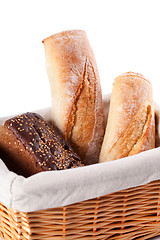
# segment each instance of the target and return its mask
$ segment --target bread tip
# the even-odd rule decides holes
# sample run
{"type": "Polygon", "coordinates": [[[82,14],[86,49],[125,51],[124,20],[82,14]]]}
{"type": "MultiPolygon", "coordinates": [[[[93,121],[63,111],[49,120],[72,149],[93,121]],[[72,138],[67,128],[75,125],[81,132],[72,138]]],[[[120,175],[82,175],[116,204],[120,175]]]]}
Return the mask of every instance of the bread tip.
{"type": "Polygon", "coordinates": [[[74,29],[70,30],[66,30],[53,34],[46,38],[42,40],[42,43],[45,43],[46,40],[60,38],[58,37],[62,38],[67,36],[86,35],[86,32],[84,30],[78,29],[74,29]]]}
{"type": "Polygon", "coordinates": [[[125,72],[120,75],[113,80],[115,81],[120,78],[127,77],[131,77],[143,79],[145,81],[146,81],[151,84],[152,83],[141,74],[136,72],[130,71],[126,72],[125,72]]]}

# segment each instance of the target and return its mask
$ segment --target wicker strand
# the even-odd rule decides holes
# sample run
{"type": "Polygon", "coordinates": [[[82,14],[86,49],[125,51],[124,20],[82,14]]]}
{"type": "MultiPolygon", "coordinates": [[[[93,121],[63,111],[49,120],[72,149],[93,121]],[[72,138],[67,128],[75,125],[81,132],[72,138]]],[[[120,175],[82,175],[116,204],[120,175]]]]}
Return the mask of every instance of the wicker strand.
{"type": "MultiPolygon", "coordinates": [[[[125,218],[126,208],[127,204],[126,206],[127,202],[127,195],[124,195],[123,207],[122,214],[122,218],[121,225],[122,223],[121,230],[125,229],[124,228],[125,218]]],[[[122,233],[119,235],[121,236],[124,234],[122,233]]]]}
{"type": "Polygon", "coordinates": [[[98,213],[99,203],[100,197],[97,197],[97,199],[94,213],[93,226],[93,237],[94,239],[96,235],[95,234],[95,233],[97,229],[97,223],[98,213]]]}
{"type": "Polygon", "coordinates": [[[66,234],[66,209],[64,206],[63,211],[63,231],[62,229],[63,233],[63,237],[65,238],[66,234]]]}
{"type": "Polygon", "coordinates": [[[157,208],[157,218],[156,222],[159,222],[160,210],[160,187],[159,189],[158,201],[157,208]]]}

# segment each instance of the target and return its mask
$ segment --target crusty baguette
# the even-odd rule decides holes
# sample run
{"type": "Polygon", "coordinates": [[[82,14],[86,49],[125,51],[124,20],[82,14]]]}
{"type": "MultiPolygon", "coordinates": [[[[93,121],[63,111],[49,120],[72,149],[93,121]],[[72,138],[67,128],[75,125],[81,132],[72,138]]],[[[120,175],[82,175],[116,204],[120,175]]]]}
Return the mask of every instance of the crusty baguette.
{"type": "Polygon", "coordinates": [[[104,135],[104,119],[102,99],[101,89],[99,80],[99,76],[95,59],[93,52],[91,48],[85,32],[81,30],[73,30],[71,31],[65,31],[51,36],[43,40],[45,50],[47,71],[51,87],[52,103],[52,119],[55,125],[57,126],[64,136],[66,141],[70,142],[73,148],[81,158],[85,164],[90,164],[98,162],[99,155],[104,135]]]}
{"type": "Polygon", "coordinates": [[[142,76],[142,75],[130,72],[128,72],[120,76],[115,79],[111,97],[110,108],[109,113],[108,122],[103,143],[100,156],[100,162],[115,160],[121,158],[135,154],[155,147],[155,124],[153,104],[152,95],[152,88],[151,83],[142,76]]]}

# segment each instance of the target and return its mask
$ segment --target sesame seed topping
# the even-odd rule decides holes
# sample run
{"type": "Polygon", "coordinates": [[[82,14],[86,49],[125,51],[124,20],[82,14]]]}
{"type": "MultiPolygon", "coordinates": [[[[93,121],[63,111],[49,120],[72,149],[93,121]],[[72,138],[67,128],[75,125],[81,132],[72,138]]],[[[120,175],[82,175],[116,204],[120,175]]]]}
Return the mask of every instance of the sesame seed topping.
{"type": "MultiPolygon", "coordinates": [[[[64,140],[54,128],[52,125],[42,119],[38,114],[30,113],[26,113],[13,118],[9,121],[8,119],[8,124],[9,132],[13,130],[16,136],[17,136],[17,140],[19,145],[23,144],[25,148],[29,150],[31,154],[35,157],[38,164],[42,166],[42,165],[46,166],[46,170],[54,169],[54,170],[71,168],[78,166],[82,166],[79,158],[74,152],[73,155],[70,146],[66,151],[65,147],[64,140]]],[[[18,151],[23,152],[23,148],[18,151]]]]}

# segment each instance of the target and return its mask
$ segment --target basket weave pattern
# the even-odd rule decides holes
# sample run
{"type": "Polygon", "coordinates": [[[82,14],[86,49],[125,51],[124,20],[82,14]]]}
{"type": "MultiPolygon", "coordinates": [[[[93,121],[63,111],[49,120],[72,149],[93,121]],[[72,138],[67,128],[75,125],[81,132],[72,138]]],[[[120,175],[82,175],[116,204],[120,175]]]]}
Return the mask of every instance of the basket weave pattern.
{"type": "Polygon", "coordinates": [[[25,213],[6,208],[3,204],[0,204],[0,236],[2,240],[25,240],[23,239],[34,240],[42,239],[51,240],[79,240],[91,240],[122,239],[126,240],[139,239],[143,240],[160,235],[160,180],[144,185],[113,193],[102,197],[89,200],[63,207],[37,211],[29,213],[25,213]]]}

